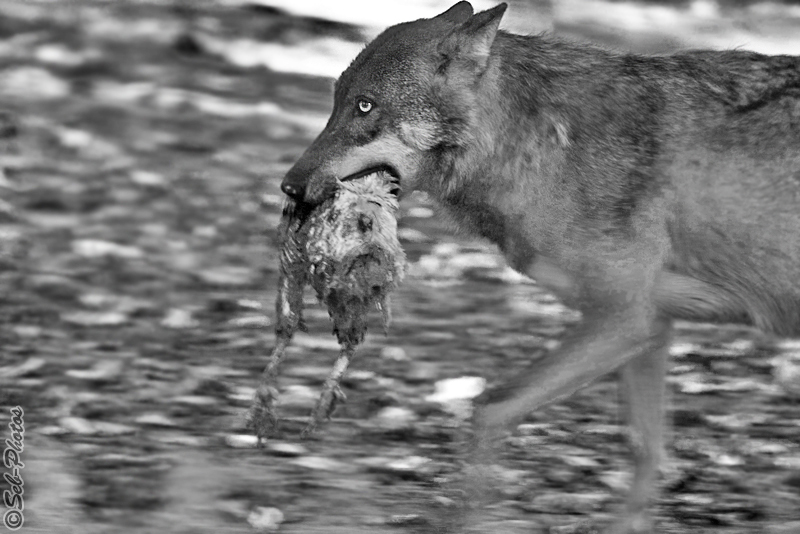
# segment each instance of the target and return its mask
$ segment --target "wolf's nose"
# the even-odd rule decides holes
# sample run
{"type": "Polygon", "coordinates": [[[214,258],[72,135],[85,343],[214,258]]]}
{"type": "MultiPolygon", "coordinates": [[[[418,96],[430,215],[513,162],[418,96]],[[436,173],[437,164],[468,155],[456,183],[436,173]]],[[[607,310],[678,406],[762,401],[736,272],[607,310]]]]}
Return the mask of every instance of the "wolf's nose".
{"type": "Polygon", "coordinates": [[[290,183],[284,182],[281,186],[281,190],[287,195],[292,198],[296,200],[302,200],[304,192],[300,186],[290,183]]]}

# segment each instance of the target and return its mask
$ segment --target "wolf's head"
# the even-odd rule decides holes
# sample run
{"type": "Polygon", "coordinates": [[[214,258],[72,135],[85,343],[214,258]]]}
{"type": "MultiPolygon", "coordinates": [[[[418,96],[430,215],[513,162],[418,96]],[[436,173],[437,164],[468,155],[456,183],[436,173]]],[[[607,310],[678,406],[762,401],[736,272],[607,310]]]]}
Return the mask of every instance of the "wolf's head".
{"type": "Polygon", "coordinates": [[[463,0],[436,17],[401,24],[388,28],[362,51],[335,83],[333,112],[324,130],[285,176],[281,187],[286,194],[299,201],[317,205],[331,195],[338,181],[350,180],[381,170],[389,172],[405,192],[426,187],[419,175],[434,170],[444,151],[457,149],[470,141],[477,87],[490,64],[489,56],[506,3],[474,15],[472,6],[463,0]]]}

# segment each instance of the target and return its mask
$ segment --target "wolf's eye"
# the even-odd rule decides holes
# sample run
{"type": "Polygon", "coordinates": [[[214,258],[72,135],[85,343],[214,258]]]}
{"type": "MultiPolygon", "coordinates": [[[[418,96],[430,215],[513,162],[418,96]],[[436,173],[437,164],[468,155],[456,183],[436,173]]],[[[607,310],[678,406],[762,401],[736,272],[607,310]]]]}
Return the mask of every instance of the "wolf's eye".
{"type": "Polygon", "coordinates": [[[357,106],[360,113],[365,114],[369,113],[373,107],[373,103],[368,100],[364,99],[358,99],[357,106]]]}

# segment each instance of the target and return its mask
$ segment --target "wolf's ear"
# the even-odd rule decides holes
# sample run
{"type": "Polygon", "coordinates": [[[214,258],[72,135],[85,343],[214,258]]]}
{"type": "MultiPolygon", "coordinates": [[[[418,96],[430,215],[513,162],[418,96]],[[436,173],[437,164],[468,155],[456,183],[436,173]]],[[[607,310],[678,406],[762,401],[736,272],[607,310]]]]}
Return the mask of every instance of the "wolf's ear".
{"type": "Polygon", "coordinates": [[[454,5],[446,11],[435,17],[435,20],[445,21],[458,24],[462,24],[468,20],[473,14],[473,7],[468,1],[461,1],[454,5]]]}
{"type": "MultiPolygon", "coordinates": [[[[479,13],[471,17],[465,22],[448,34],[439,45],[438,50],[447,60],[464,59],[473,61],[478,66],[478,73],[482,73],[488,62],[490,50],[498,30],[501,19],[508,6],[506,3],[501,3],[493,8],[479,13]]],[[[462,4],[458,4],[440,16],[444,16],[457,8],[462,4]]]]}

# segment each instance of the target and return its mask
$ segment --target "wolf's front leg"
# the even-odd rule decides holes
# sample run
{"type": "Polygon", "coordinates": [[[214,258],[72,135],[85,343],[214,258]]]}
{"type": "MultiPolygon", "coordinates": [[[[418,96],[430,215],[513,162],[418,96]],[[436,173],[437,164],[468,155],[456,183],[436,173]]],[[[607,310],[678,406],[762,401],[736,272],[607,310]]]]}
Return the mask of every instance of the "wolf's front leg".
{"type": "MultiPolygon", "coordinates": [[[[647,319],[648,313],[636,306],[613,313],[584,317],[584,323],[556,350],[534,363],[527,372],[522,373],[509,384],[490,391],[478,400],[481,405],[474,416],[475,444],[471,460],[478,464],[489,464],[496,455],[492,444],[512,424],[534,409],[557,399],[565,397],[598,378],[648,354],[660,353],[666,343],[669,323],[647,319]]],[[[643,435],[648,445],[638,460],[637,489],[653,483],[651,472],[657,464],[657,456],[652,456],[650,448],[657,441],[660,448],[660,436],[650,421],[643,435]]],[[[660,397],[656,396],[648,399],[649,405],[637,408],[636,420],[644,424],[645,412],[660,410],[660,397]]],[[[637,401],[646,396],[638,387],[649,381],[657,381],[658,372],[638,374],[635,386],[637,401]]],[[[632,507],[643,510],[644,504],[634,497],[632,507]]],[[[476,489],[484,485],[477,478],[469,485],[476,489]]],[[[646,361],[641,367],[648,368],[646,361]]]]}

